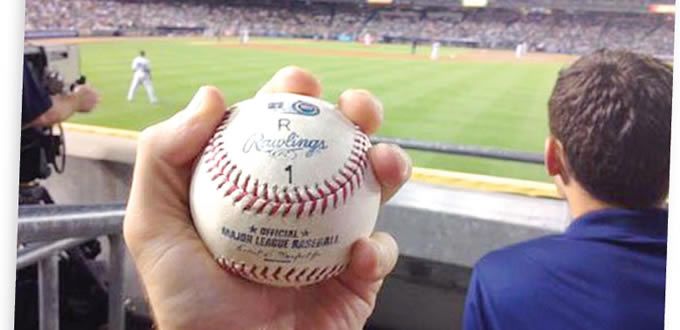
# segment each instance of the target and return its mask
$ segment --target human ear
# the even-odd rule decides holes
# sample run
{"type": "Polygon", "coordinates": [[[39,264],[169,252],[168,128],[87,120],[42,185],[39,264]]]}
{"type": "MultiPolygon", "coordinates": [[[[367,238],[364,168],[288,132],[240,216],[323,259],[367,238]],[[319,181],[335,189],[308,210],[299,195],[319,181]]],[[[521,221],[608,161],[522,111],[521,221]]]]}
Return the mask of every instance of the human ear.
{"type": "Polygon", "coordinates": [[[545,169],[546,169],[548,175],[557,179],[566,184],[569,182],[569,174],[567,169],[566,159],[563,144],[553,136],[551,135],[545,139],[544,154],[545,169]]]}

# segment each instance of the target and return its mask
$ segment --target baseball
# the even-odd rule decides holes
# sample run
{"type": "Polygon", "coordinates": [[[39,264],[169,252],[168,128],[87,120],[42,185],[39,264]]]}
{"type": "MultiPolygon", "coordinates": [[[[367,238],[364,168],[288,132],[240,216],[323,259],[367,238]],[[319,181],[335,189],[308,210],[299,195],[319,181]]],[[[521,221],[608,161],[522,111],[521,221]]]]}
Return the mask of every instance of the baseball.
{"type": "Polygon", "coordinates": [[[262,95],[239,103],[225,111],[224,119],[195,165],[190,191],[191,212],[196,229],[217,262],[226,270],[252,281],[273,286],[294,287],[316,283],[340,274],[348,266],[351,246],[359,238],[368,237],[374,228],[380,205],[380,187],[375,178],[367,156],[370,145],[368,138],[332,104],[318,99],[294,94],[277,93],[262,95]]]}

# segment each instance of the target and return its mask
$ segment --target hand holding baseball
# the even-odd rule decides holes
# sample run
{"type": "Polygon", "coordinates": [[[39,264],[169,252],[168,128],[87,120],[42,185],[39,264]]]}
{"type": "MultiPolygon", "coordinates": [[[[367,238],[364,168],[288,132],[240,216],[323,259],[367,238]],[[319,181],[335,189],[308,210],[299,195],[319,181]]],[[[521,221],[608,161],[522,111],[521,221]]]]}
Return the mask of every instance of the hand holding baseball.
{"type": "MultiPolygon", "coordinates": [[[[360,329],[370,315],[383,279],[394,267],[398,253],[395,241],[386,233],[374,233],[370,239],[360,239],[352,247],[349,268],[339,276],[321,283],[297,289],[268,287],[253,283],[225,272],[215,261],[193,227],[189,204],[189,190],[193,163],[210,139],[223,118],[226,105],[219,91],[211,87],[205,87],[200,89],[187,108],[168,120],[145,130],[140,137],[134,176],[124,228],[125,238],[144,282],[159,329],[360,329]]],[[[369,150],[369,158],[376,178],[382,188],[382,201],[389,199],[407,179],[410,173],[410,160],[398,147],[379,145],[369,150]]],[[[341,94],[338,104],[344,115],[368,134],[374,133],[382,122],[381,104],[369,92],[352,90],[341,94]]],[[[320,83],[307,72],[296,68],[285,68],[277,73],[262,89],[259,93],[275,93],[284,92],[319,97],[321,93],[320,83]]]]}

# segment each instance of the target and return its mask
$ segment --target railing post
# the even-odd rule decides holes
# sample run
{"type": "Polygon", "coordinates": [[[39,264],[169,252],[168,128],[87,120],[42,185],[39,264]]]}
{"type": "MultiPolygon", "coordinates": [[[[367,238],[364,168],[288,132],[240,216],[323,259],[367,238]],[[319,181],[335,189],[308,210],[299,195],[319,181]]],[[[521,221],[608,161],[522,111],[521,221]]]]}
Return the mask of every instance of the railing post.
{"type": "Polygon", "coordinates": [[[39,326],[40,330],[59,330],[59,324],[59,255],[54,255],[41,260],[38,264],[39,310],[39,326]]]}
{"type": "Polygon", "coordinates": [[[108,291],[109,295],[108,306],[108,330],[122,330],[125,328],[125,324],[123,304],[123,290],[122,285],[124,273],[123,263],[125,252],[125,246],[121,235],[119,234],[108,235],[108,239],[110,244],[110,258],[109,281],[109,286],[108,291]]]}

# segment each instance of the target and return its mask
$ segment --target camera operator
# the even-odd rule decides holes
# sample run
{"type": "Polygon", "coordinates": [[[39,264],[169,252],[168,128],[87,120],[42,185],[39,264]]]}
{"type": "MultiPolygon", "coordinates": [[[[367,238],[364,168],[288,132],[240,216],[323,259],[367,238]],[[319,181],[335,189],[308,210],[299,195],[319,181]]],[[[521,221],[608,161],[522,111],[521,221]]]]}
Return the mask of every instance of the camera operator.
{"type": "MultiPolygon", "coordinates": [[[[58,73],[49,72],[47,68],[47,57],[42,48],[39,53],[25,54],[23,68],[22,116],[19,201],[19,205],[42,204],[52,204],[53,202],[47,190],[40,184],[40,180],[48,177],[51,173],[50,164],[59,172],[63,169],[58,167],[55,161],[56,156],[64,157],[62,136],[52,134],[52,127],[61,123],[77,112],[91,112],[99,101],[98,93],[89,86],[75,84],[84,82],[84,77],[74,84],[69,91],[65,91],[64,83],[58,73]]],[[[75,261],[99,254],[99,243],[93,240],[76,249],[71,249],[68,254],[69,263],[62,258],[60,262],[60,276],[66,280],[60,282],[60,318],[64,326],[77,316],[91,315],[96,308],[101,310],[102,298],[91,299],[95,295],[79,292],[79,290],[89,290],[96,286],[90,285],[92,277],[82,278],[89,275],[81,271],[84,263],[75,261]],[[75,307],[84,304],[93,308],[75,307]]],[[[17,271],[15,310],[15,329],[38,330],[37,270],[34,264],[17,271]]],[[[102,319],[102,317],[93,317],[90,319],[102,319]]],[[[67,328],[76,329],[68,324],[67,328]]],[[[106,296],[101,293],[96,297],[106,296]]]]}
{"type": "Polygon", "coordinates": [[[24,91],[22,107],[22,122],[23,128],[50,126],[64,121],[76,112],[89,112],[94,108],[98,101],[98,94],[94,89],[88,86],[84,85],[76,87],[73,93],[65,95],[57,95],[49,97],[41,93],[42,91],[26,82],[28,73],[25,67],[24,72],[24,91]]]}
{"type": "Polygon", "coordinates": [[[77,112],[89,112],[95,107],[99,99],[97,92],[92,88],[86,85],[76,86],[71,93],[62,93],[56,90],[51,92],[49,79],[46,83],[44,69],[37,67],[25,60],[23,70],[22,121],[20,171],[20,204],[32,204],[51,203],[49,196],[36,180],[48,177],[51,171],[48,167],[48,155],[54,152],[43,142],[48,140],[51,134],[45,134],[54,125],[61,123],[77,112]]]}

